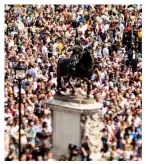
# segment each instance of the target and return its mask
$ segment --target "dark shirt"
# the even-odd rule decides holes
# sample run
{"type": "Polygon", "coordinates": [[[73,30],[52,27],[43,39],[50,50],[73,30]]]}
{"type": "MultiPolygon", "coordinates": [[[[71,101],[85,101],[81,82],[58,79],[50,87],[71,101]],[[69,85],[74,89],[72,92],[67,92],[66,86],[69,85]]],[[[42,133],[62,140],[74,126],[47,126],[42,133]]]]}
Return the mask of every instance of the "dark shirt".
{"type": "Polygon", "coordinates": [[[83,22],[82,23],[87,19],[83,18],[79,18],[79,22],[83,22]]]}
{"type": "Polygon", "coordinates": [[[42,110],[36,109],[34,110],[34,114],[40,118],[41,117],[43,117],[44,112],[42,110]]]}
{"type": "Polygon", "coordinates": [[[54,48],[50,47],[48,49],[48,58],[51,57],[52,57],[53,53],[53,49],[54,48]]]}

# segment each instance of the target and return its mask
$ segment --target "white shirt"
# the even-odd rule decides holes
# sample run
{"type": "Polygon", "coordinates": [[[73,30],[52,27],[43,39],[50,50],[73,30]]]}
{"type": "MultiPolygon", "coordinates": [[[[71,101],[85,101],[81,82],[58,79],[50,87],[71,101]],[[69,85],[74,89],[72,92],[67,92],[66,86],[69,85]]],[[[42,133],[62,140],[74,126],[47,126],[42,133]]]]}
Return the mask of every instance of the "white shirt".
{"type": "Polygon", "coordinates": [[[57,79],[56,78],[52,78],[51,81],[52,83],[57,84],[57,79]]]}
{"type": "Polygon", "coordinates": [[[20,20],[18,24],[18,29],[21,30],[25,29],[24,28],[24,25],[20,20]]]}
{"type": "Polygon", "coordinates": [[[137,117],[134,122],[134,126],[136,127],[139,126],[142,121],[139,117],[137,117]]]}
{"type": "Polygon", "coordinates": [[[110,134],[111,134],[113,130],[112,125],[107,125],[108,131],[110,134]]]}
{"type": "Polygon", "coordinates": [[[21,138],[21,144],[25,144],[23,145],[27,144],[28,140],[27,142],[27,138],[26,135],[22,135],[21,138]]]}
{"type": "Polygon", "coordinates": [[[43,46],[42,49],[42,54],[44,55],[48,54],[48,51],[46,46],[43,46]]]}
{"type": "Polygon", "coordinates": [[[36,90],[37,88],[37,82],[35,80],[33,83],[33,89],[36,90]]]}
{"type": "Polygon", "coordinates": [[[120,30],[121,31],[123,32],[125,27],[124,26],[122,23],[120,24],[117,25],[117,26],[120,30]]]}
{"type": "Polygon", "coordinates": [[[19,127],[17,124],[16,126],[11,128],[11,135],[15,135],[13,134],[16,133],[18,131],[19,127]]]}
{"type": "Polygon", "coordinates": [[[25,48],[24,46],[21,46],[23,54],[24,53],[26,53],[25,48]]]}
{"type": "Polygon", "coordinates": [[[34,125],[33,129],[37,132],[41,132],[43,129],[41,125],[34,125]]]}
{"type": "Polygon", "coordinates": [[[120,58],[124,58],[125,54],[122,50],[118,50],[117,53],[118,54],[122,57],[120,58]]]}
{"type": "Polygon", "coordinates": [[[8,43],[9,47],[9,48],[14,46],[14,41],[12,40],[8,43]]]}
{"type": "MultiPolygon", "coordinates": [[[[14,93],[15,95],[18,91],[19,92],[18,86],[15,86],[14,89],[14,93]]],[[[25,93],[25,91],[22,87],[21,89],[21,93],[25,93]]]]}
{"type": "Polygon", "coordinates": [[[9,113],[5,113],[5,118],[10,117],[12,121],[12,114],[11,113],[7,114],[9,113]]]}
{"type": "Polygon", "coordinates": [[[50,38],[48,37],[46,40],[47,44],[48,43],[50,42],[50,38]]]}
{"type": "Polygon", "coordinates": [[[95,80],[96,76],[97,78],[96,74],[92,74],[91,79],[91,80],[95,80]]]}
{"type": "Polygon", "coordinates": [[[55,161],[55,159],[48,159],[48,161],[55,161]]]}
{"type": "Polygon", "coordinates": [[[53,54],[54,56],[58,55],[57,48],[58,47],[56,42],[53,46],[53,54]]]}
{"type": "Polygon", "coordinates": [[[38,73],[36,69],[34,68],[30,69],[28,72],[33,78],[38,77],[38,73]]]}
{"type": "Polygon", "coordinates": [[[102,116],[106,114],[107,112],[107,107],[103,107],[105,108],[102,108],[101,112],[102,116]]]}
{"type": "Polygon", "coordinates": [[[100,152],[98,153],[91,153],[90,157],[92,160],[93,161],[97,161],[101,159],[102,155],[100,152]]]}
{"type": "Polygon", "coordinates": [[[39,58],[38,57],[37,62],[37,63],[41,62],[40,63],[43,61],[39,58]]]}
{"type": "Polygon", "coordinates": [[[109,55],[109,51],[108,48],[104,47],[106,48],[103,48],[103,54],[104,56],[108,56],[109,55]]]}
{"type": "Polygon", "coordinates": [[[103,33],[109,29],[109,25],[107,23],[106,25],[102,24],[101,27],[102,33],[103,33]]]}
{"type": "Polygon", "coordinates": [[[100,73],[101,79],[105,78],[105,72],[102,72],[100,73]]]}
{"type": "Polygon", "coordinates": [[[88,26],[86,23],[83,27],[85,33],[86,29],[87,31],[88,26]]]}
{"type": "Polygon", "coordinates": [[[48,131],[51,132],[52,132],[52,126],[51,119],[46,119],[45,117],[44,121],[47,122],[48,127],[48,131]]]}

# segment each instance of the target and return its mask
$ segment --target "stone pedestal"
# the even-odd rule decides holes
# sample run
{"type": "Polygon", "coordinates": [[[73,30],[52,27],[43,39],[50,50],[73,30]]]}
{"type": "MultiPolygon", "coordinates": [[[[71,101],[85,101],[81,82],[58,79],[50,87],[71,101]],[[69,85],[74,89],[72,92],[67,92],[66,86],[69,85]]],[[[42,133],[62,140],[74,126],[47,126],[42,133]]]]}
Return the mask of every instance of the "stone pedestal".
{"type": "MultiPolygon", "coordinates": [[[[84,115],[88,117],[87,118],[95,113],[98,113],[100,109],[102,106],[101,104],[97,103],[92,99],[87,99],[83,97],[63,96],[55,96],[55,98],[51,100],[48,101],[49,106],[50,108],[53,112],[53,140],[52,138],[53,149],[54,155],[59,156],[63,154],[68,154],[68,145],[70,144],[74,144],[80,147],[81,145],[81,141],[84,135],[83,133],[88,130],[83,130],[81,125],[82,117],[80,116],[84,115]]],[[[86,122],[89,122],[89,118],[88,121],[86,122]]]]}

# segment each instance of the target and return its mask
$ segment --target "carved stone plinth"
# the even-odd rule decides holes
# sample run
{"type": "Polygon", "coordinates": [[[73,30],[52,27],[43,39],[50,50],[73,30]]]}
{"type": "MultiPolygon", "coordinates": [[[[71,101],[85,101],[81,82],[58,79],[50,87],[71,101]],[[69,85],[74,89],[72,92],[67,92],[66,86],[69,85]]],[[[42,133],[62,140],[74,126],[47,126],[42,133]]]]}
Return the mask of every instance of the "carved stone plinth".
{"type": "Polygon", "coordinates": [[[85,97],[79,96],[60,96],[56,95],[53,99],[48,101],[48,103],[51,110],[52,108],[53,114],[53,151],[56,156],[59,156],[63,154],[68,154],[68,146],[70,143],[76,145],[80,147],[81,145],[82,140],[83,140],[86,134],[87,137],[87,135],[91,138],[95,138],[93,139],[91,141],[91,150],[93,146],[97,149],[97,143],[95,144],[96,140],[97,142],[97,137],[100,141],[100,135],[99,137],[100,132],[99,127],[99,112],[102,107],[102,104],[98,103],[93,99],[86,99],[85,97]],[[82,116],[86,117],[85,118],[85,122],[86,123],[82,124],[82,116]],[[90,127],[92,123],[93,127],[90,127]]]}

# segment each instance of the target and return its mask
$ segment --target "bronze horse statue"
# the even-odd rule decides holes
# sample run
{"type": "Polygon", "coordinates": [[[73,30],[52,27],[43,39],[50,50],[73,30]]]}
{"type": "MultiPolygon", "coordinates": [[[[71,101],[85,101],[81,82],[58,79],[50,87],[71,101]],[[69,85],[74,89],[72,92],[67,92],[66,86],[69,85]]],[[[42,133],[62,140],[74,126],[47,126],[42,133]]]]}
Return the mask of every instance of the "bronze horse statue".
{"type": "Polygon", "coordinates": [[[81,53],[81,55],[78,60],[78,63],[77,63],[75,72],[73,74],[73,71],[70,65],[71,61],[71,59],[69,58],[62,58],[58,61],[57,68],[57,93],[61,95],[60,90],[62,87],[61,83],[62,85],[61,79],[65,77],[69,83],[70,86],[71,84],[72,90],[72,94],[74,93],[74,89],[70,81],[71,76],[72,77],[75,78],[79,78],[85,81],[86,81],[87,85],[87,98],[89,98],[91,86],[90,84],[90,80],[93,73],[94,59],[91,53],[87,50],[85,50],[85,51],[81,53]]]}

